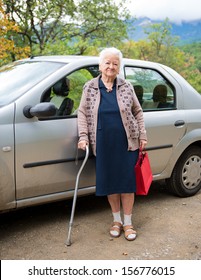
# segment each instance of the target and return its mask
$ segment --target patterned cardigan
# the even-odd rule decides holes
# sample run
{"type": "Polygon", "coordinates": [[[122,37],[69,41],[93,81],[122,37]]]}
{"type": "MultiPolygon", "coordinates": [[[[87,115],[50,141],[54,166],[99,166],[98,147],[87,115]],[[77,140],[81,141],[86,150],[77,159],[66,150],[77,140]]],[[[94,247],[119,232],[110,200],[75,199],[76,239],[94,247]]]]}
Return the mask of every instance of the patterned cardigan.
{"type": "MultiPolygon", "coordinates": [[[[147,140],[146,130],[144,124],[143,111],[134,92],[133,86],[127,81],[121,78],[117,77],[117,83],[116,88],[117,100],[123,125],[127,136],[128,142],[128,150],[135,150],[139,148],[139,139],[147,140]]],[[[98,116],[98,110],[100,102],[100,98],[99,81],[100,76],[99,76],[91,80],[86,83],[83,88],[83,92],[78,110],[78,129],[79,141],[85,140],[91,144],[92,150],[95,156],[96,154],[96,135],[98,116]]]]}

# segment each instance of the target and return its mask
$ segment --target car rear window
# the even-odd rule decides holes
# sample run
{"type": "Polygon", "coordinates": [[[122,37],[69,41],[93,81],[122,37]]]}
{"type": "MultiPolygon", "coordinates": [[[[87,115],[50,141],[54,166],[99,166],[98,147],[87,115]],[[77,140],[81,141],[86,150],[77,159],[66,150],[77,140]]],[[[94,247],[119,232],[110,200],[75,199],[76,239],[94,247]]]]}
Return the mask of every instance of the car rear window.
{"type": "Polygon", "coordinates": [[[26,61],[22,62],[17,62],[4,66],[0,68],[0,106],[4,106],[8,104],[16,99],[27,91],[35,85],[51,74],[56,71],[64,65],[63,63],[48,62],[42,61],[26,61]]]}

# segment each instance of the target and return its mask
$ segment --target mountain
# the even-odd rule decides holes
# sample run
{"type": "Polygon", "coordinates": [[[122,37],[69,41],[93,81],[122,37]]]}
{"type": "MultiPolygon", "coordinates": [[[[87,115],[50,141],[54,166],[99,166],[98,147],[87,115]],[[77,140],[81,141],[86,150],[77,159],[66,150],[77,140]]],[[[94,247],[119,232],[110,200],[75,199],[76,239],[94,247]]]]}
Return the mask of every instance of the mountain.
{"type": "MultiPolygon", "coordinates": [[[[171,32],[172,36],[178,36],[180,39],[178,43],[180,45],[188,44],[190,43],[197,42],[201,42],[201,18],[200,20],[188,21],[182,21],[181,23],[177,24],[169,21],[172,27],[171,32]]],[[[158,23],[162,23],[164,21],[160,21],[152,20],[151,19],[146,17],[144,17],[136,19],[132,25],[135,29],[134,31],[128,31],[129,39],[131,40],[138,41],[142,39],[145,39],[147,36],[144,32],[143,28],[152,24],[158,23]]]]}

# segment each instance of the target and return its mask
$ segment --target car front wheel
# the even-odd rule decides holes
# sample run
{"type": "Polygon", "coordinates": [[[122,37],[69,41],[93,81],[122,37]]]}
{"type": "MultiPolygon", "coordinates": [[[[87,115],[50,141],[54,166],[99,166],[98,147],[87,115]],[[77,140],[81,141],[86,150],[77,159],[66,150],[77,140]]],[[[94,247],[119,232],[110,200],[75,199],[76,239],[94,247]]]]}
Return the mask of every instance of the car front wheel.
{"type": "Polygon", "coordinates": [[[172,192],[176,195],[182,197],[186,197],[191,196],[197,193],[201,188],[201,151],[200,147],[196,146],[191,146],[182,154],[174,168],[170,179],[167,180],[168,186],[169,187],[171,192],[172,192]]]}

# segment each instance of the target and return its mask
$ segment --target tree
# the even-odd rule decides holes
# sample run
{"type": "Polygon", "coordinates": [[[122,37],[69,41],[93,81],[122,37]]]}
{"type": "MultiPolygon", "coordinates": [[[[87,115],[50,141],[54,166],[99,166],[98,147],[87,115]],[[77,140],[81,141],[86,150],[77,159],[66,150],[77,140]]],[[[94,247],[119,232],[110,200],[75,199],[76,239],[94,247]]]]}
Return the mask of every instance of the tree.
{"type": "Polygon", "coordinates": [[[146,27],[146,32],[149,37],[145,40],[141,40],[137,42],[132,41],[128,41],[122,44],[121,48],[124,55],[129,58],[148,60],[158,62],[168,66],[174,69],[182,75],[197,91],[201,93],[201,89],[200,60],[201,62],[200,50],[201,44],[197,44],[180,48],[176,46],[178,38],[171,35],[171,26],[168,21],[168,18],[164,22],[157,24],[150,25],[149,27],[146,27]]]}
{"type": "MultiPolygon", "coordinates": [[[[52,1],[46,0],[41,1],[37,0],[4,0],[4,4],[7,12],[11,20],[19,24],[20,30],[18,33],[18,37],[15,37],[15,41],[21,41],[25,44],[29,44],[31,51],[34,44],[39,45],[40,53],[44,50],[46,42],[50,40],[54,40],[62,32],[61,28],[65,28],[67,23],[63,24],[63,26],[61,21],[66,17],[64,16],[72,16],[74,12],[75,7],[73,4],[73,0],[56,0],[52,1]]],[[[61,39],[61,37],[58,38],[61,39]]]]}
{"type": "MultiPolygon", "coordinates": [[[[177,40],[178,42],[178,37],[171,35],[171,26],[167,18],[165,21],[159,24],[154,24],[147,28],[146,31],[148,35],[148,39],[152,46],[153,53],[152,60],[162,63],[169,66],[173,68],[181,74],[197,91],[201,93],[201,85],[200,87],[201,78],[199,70],[199,64],[196,65],[195,59],[191,52],[186,53],[176,46],[177,40]]],[[[198,49],[200,49],[198,44],[198,49]]],[[[198,50],[197,54],[199,54],[198,50]]]]}
{"type": "Polygon", "coordinates": [[[184,45],[186,46],[182,46],[181,49],[187,54],[191,54],[195,59],[195,65],[197,69],[201,72],[201,42],[193,42],[195,43],[184,45]]]}
{"type": "Polygon", "coordinates": [[[22,36],[23,42],[29,44],[33,54],[46,54],[46,49],[49,53],[60,41],[61,50],[65,47],[67,53],[84,54],[88,50],[91,45],[95,44],[96,46],[113,45],[126,37],[126,25],[122,20],[123,16],[126,20],[130,15],[121,3],[120,8],[114,4],[114,1],[106,0],[90,0],[76,1],[77,4],[72,0],[4,0],[4,4],[11,19],[20,25],[20,31],[18,35],[22,36]]]}
{"type": "Polygon", "coordinates": [[[147,40],[150,42],[152,52],[152,56],[154,61],[161,62],[161,61],[166,64],[170,63],[170,56],[172,56],[172,51],[176,50],[175,49],[176,43],[178,42],[179,38],[176,36],[172,36],[171,33],[171,29],[172,27],[170,23],[168,18],[167,18],[161,23],[154,23],[144,28],[145,32],[148,36],[147,40]]]}
{"type": "MultiPolygon", "coordinates": [[[[185,53],[185,66],[181,71],[182,76],[201,94],[201,78],[200,71],[201,73],[200,62],[200,48],[201,44],[197,43],[198,44],[194,44],[199,48],[192,48],[192,45],[188,52],[184,47],[185,53]]],[[[189,47],[190,46],[186,46],[187,50],[189,47]]]]}
{"type": "Polygon", "coordinates": [[[148,36],[146,40],[140,40],[131,44],[130,42],[125,43],[123,50],[127,47],[127,55],[131,58],[154,61],[160,63],[167,65],[173,68],[179,72],[183,70],[186,60],[184,52],[177,47],[176,46],[177,40],[178,42],[178,37],[171,35],[171,26],[167,18],[164,22],[152,24],[146,27],[145,28],[145,32],[148,36]],[[128,45],[132,46],[128,50],[128,45]]]}
{"type": "Polygon", "coordinates": [[[16,24],[15,22],[9,20],[8,16],[5,12],[3,8],[2,1],[0,0],[0,65],[2,65],[6,63],[7,62],[26,57],[29,53],[29,51],[30,51],[28,47],[24,47],[16,46],[13,37],[18,31],[19,33],[19,28],[16,24]]]}

